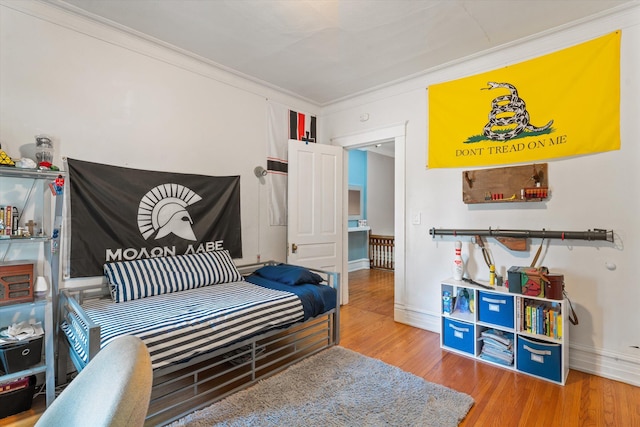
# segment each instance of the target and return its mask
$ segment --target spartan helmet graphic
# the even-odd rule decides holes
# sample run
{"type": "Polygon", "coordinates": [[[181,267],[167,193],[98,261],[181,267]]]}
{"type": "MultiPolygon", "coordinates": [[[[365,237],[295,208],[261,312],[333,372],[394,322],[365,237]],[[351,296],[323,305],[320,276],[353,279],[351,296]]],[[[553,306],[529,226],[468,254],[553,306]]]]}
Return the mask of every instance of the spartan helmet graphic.
{"type": "Polygon", "coordinates": [[[197,240],[192,228],[193,221],[186,207],[203,199],[191,190],[179,184],[162,184],[147,192],[140,201],[137,220],[139,229],[145,240],[156,233],[155,239],[159,239],[172,233],[181,238],[193,241],[197,240]]]}

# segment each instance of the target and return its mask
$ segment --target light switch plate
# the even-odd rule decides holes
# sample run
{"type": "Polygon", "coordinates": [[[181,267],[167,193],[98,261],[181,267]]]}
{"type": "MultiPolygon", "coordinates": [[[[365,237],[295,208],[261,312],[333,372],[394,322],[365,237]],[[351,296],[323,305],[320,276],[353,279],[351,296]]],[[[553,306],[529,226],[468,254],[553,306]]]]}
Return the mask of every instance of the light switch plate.
{"type": "Polygon", "coordinates": [[[412,224],[415,225],[420,225],[421,223],[421,213],[419,212],[417,213],[413,213],[412,216],[412,224]]]}

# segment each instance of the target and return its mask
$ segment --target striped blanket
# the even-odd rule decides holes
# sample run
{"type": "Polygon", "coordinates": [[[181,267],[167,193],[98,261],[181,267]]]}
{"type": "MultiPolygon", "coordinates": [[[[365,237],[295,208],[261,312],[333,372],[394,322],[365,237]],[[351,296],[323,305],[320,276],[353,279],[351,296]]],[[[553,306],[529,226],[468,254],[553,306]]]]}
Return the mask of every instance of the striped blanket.
{"type": "MultiPolygon", "coordinates": [[[[142,339],[149,349],[154,369],[189,359],[199,354],[214,350],[259,333],[303,320],[304,314],[300,299],[292,293],[264,288],[244,281],[221,284],[118,303],[108,299],[87,300],[82,306],[89,317],[101,327],[101,349],[119,335],[134,335],[142,339]]],[[[78,335],[73,332],[78,326],[73,322],[82,322],[74,316],[70,324],[66,322],[61,327],[80,356],[86,361],[87,357],[78,342],[78,335]]]]}

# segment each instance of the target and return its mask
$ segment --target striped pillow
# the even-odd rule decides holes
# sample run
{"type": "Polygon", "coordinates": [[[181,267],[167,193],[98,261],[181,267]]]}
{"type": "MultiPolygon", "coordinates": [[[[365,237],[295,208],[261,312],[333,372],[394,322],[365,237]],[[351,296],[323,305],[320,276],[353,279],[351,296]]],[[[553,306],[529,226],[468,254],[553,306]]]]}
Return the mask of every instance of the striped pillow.
{"type": "Polygon", "coordinates": [[[217,284],[244,280],[232,260],[228,250],[176,256],[113,262],[104,265],[104,272],[110,286],[113,300],[117,302],[121,302],[217,284]]]}

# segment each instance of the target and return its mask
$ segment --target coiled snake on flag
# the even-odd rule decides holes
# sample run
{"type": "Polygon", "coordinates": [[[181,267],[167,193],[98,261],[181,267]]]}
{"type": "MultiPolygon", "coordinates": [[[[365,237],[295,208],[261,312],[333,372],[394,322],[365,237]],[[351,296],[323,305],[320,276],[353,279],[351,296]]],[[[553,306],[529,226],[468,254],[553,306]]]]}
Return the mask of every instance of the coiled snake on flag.
{"type": "Polygon", "coordinates": [[[509,90],[511,94],[499,96],[493,99],[492,104],[492,109],[489,115],[489,121],[484,127],[483,132],[484,136],[492,140],[501,141],[505,141],[513,138],[526,130],[533,132],[537,132],[546,130],[553,124],[553,120],[549,121],[545,126],[540,127],[536,127],[530,124],[530,116],[526,109],[525,102],[518,95],[516,87],[508,83],[487,82],[489,87],[481,89],[489,90],[499,88],[505,88],[509,90]],[[515,124],[515,127],[507,131],[497,132],[492,129],[497,126],[509,126],[515,124]],[[512,113],[514,114],[504,117],[497,117],[499,114],[512,113]]]}

